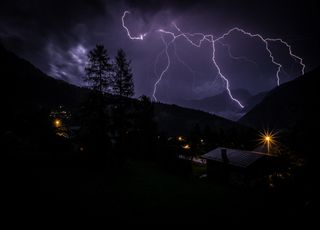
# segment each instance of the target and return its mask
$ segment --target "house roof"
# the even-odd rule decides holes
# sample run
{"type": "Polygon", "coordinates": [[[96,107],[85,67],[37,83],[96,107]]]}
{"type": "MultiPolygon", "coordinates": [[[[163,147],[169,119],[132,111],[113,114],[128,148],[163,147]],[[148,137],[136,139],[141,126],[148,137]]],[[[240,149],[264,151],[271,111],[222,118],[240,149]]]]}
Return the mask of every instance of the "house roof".
{"type": "Polygon", "coordinates": [[[252,151],[241,150],[219,147],[201,156],[205,159],[207,160],[211,160],[219,162],[224,162],[223,158],[222,157],[221,149],[226,149],[226,153],[228,160],[228,164],[233,165],[239,167],[245,168],[251,165],[258,160],[262,158],[268,157],[272,157],[273,156],[264,153],[252,151]]]}

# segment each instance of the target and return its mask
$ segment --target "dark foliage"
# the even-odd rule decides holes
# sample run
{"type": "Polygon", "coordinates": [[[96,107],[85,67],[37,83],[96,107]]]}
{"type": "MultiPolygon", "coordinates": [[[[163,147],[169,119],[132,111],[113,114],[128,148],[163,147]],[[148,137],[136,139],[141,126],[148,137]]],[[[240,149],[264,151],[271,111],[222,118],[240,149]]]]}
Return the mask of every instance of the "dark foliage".
{"type": "Polygon", "coordinates": [[[110,151],[111,145],[109,135],[109,117],[106,111],[105,97],[100,93],[96,91],[92,91],[89,95],[88,100],[83,104],[81,112],[81,128],[79,134],[79,140],[84,152],[88,153],[89,157],[91,157],[98,161],[106,161],[107,155],[110,151]]]}
{"type": "Polygon", "coordinates": [[[117,55],[115,59],[115,74],[113,78],[112,85],[112,90],[113,94],[123,97],[130,97],[134,95],[134,91],[133,76],[132,71],[130,67],[130,61],[128,61],[125,52],[122,49],[118,50],[117,55]]]}
{"type": "Polygon", "coordinates": [[[112,79],[113,71],[113,67],[110,61],[107,51],[103,45],[97,45],[94,49],[89,52],[88,57],[88,63],[85,69],[86,73],[86,75],[84,79],[89,85],[92,89],[97,91],[101,93],[108,92],[110,91],[110,87],[112,79]]]}

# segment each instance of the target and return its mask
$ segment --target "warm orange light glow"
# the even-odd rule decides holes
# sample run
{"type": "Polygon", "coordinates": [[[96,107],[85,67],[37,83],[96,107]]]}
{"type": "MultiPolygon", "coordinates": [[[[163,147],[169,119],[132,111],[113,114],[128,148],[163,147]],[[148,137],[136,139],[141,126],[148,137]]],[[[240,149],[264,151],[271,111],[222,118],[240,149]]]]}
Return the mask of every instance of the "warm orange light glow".
{"type": "Polygon", "coordinates": [[[183,145],[182,148],[187,150],[191,148],[189,144],[185,144],[187,145],[183,145]]]}
{"type": "Polygon", "coordinates": [[[61,120],[57,119],[55,119],[54,122],[55,127],[58,128],[61,126],[61,120]]]}
{"type": "Polygon", "coordinates": [[[261,133],[260,134],[260,140],[259,138],[260,143],[267,146],[267,148],[268,154],[270,151],[271,146],[275,144],[276,143],[275,139],[275,135],[276,135],[274,132],[270,131],[265,131],[261,133]]]}
{"type": "Polygon", "coordinates": [[[182,136],[179,136],[178,139],[179,141],[183,141],[184,140],[182,136]]]}

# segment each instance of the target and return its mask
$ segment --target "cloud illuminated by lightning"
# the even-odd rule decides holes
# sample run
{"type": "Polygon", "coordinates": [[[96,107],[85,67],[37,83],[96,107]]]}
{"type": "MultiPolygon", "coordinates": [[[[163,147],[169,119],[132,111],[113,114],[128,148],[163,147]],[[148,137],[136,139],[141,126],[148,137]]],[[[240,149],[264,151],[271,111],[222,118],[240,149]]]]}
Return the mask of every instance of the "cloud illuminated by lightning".
{"type": "Polygon", "coordinates": [[[192,89],[194,89],[196,75],[196,71],[194,70],[181,58],[180,57],[177,51],[177,49],[175,43],[173,43],[174,53],[176,57],[177,60],[184,66],[188,69],[188,71],[192,73],[193,80],[192,85],[192,89]]]}
{"type": "MultiPolygon", "coordinates": [[[[277,67],[276,76],[276,83],[278,87],[280,84],[280,77],[279,75],[282,70],[282,66],[275,58],[269,46],[271,42],[279,42],[287,47],[289,51],[289,55],[296,61],[298,61],[302,68],[301,73],[304,74],[305,66],[303,59],[293,53],[290,45],[286,42],[280,38],[265,38],[259,34],[254,34],[237,27],[232,28],[218,38],[214,39],[214,35],[210,34],[207,35],[202,33],[186,33],[181,30],[174,22],[172,25],[178,33],[176,35],[174,32],[162,29],[158,29],[157,32],[159,32],[162,40],[164,44],[164,50],[161,52],[166,54],[167,64],[161,73],[154,85],[153,96],[154,100],[157,101],[156,92],[157,88],[163,77],[170,67],[171,61],[169,53],[169,49],[171,45],[175,43],[178,38],[183,38],[191,45],[198,48],[201,48],[203,42],[208,42],[212,47],[212,56],[211,60],[218,73],[218,76],[224,81],[226,89],[229,95],[230,99],[236,103],[239,107],[244,108],[244,105],[237,99],[233,96],[230,87],[230,82],[224,74],[217,62],[216,55],[216,45],[217,43],[227,47],[229,56],[230,57],[237,60],[241,59],[249,61],[255,64],[255,62],[244,57],[236,57],[232,55],[230,50],[230,46],[223,43],[223,39],[224,39],[232,34],[237,32],[247,36],[251,38],[257,38],[263,43],[272,63],[277,67]],[[171,37],[171,39],[168,43],[162,35],[166,35],[171,37]],[[192,38],[198,38],[197,42],[192,40],[192,38]]],[[[128,37],[132,40],[144,40],[144,37],[148,34],[141,34],[137,37],[131,36],[129,29],[125,25],[125,20],[126,15],[131,13],[128,11],[124,11],[122,18],[122,26],[127,32],[128,37]]],[[[177,54],[175,49],[176,56],[181,63],[187,66],[185,62],[183,62],[177,54]]],[[[190,66],[188,69],[193,72],[190,66]]],[[[158,57],[162,54],[160,53],[158,57]]]]}
{"type": "Polygon", "coordinates": [[[230,58],[236,60],[240,60],[251,63],[255,65],[256,65],[258,64],[254,61],[244,56],[234,56],[231,51],[231,47],[230,45],[225,43],[219,42],[221,45],[227,48],[228,54],[230,58]]]}

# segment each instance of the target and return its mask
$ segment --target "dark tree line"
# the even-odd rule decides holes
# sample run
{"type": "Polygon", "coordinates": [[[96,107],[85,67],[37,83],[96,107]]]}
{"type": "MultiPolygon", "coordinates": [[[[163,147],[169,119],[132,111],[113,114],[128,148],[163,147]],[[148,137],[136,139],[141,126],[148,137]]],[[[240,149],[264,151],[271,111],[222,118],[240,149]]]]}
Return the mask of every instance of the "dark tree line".
{"type": "Polygon", "coordinates": [[[122,49],[118,50],[117,54],[115,58],[115,63],[112,63],[109,56],[107,51],[103,45],[97,45],[94,49],[89,52],[88,57],[88,63],[85,69],[86,73],[84,80],[88,83],[90,88],[95,91],[101,94],[109,93],[123,97],[130,97],[134,95],[134,89],[133,76],[132,71],[130,67],[130,62],[127,58],[125,53],[122,49]]]}
{"type": "Polygon", "coordinates": [[[241,147],[241,142],[236,141],[242,139],[235,128],[226,133],[222,129],[213,131],[208,127],[203,131],[198,124],[194,126],[188,136],[184,137],[186,143],[179,141],[174,142],[168,141],[168,137],[161,137],[157,132],[157,126],[154,120],[154,104],[145,96],[141,97],[139,101],[128,98],[134,95],[133,74],[128,60],[124,51],[120,49],[117,54],[113,62],[111,60],[106,49],[102,45],[98,45],[88,54],[88,63],[85,69],[86,73],[85,81],[90,85],[91,91],[87,101],[83,108],[83,117],[81,127],[81,142],[88,153],[99,162],[112,162],[113,165],[115,160],[119,160],[119,158],[136,157],[147,159],[153,158],[172,166],[173,169],[177,164],[176,160],[178,155],[185,155],[191,158],[202,154],[218,146],[241,147]]]}
{"type": "Polygon", "coordinates": [[[115,74],[112,83],[112,89],[114,94],[121,96],[130,97],[134,95],[134,91],[133,76],[132,71],[130,67],[130,61],[127,60],[125,52],[121,49],[120,49],[117,54],[116,58],[115,59],[115,70],[114,68],[115,74]]]}
{"type": "Polygon", "coordinates": [[[98,45],[88,53],[88,63],[85,69],[86,73],[85,80],[88,84],[91,90],[87,100],[83,105],[82,112],[81,130],[79,140],[88,154],[100,163],[109,162],[113,164],[122,157],[132,156],[149,152],[145,149],[151,149],[156,135],[155,126],[153,119],[153,105],[148,98],[142,96],[141,100],[134,100],[130,99],[134,94],[134,87],[132,70],[130,66],[130,62],[122,49],[119,49],[113,63],[111,60],[106,49],[102,45],[98,45]]]}

